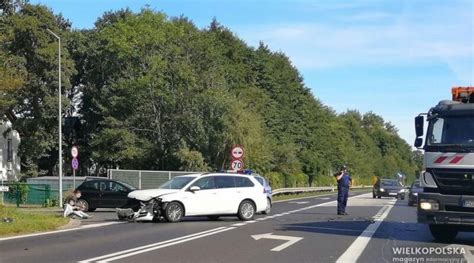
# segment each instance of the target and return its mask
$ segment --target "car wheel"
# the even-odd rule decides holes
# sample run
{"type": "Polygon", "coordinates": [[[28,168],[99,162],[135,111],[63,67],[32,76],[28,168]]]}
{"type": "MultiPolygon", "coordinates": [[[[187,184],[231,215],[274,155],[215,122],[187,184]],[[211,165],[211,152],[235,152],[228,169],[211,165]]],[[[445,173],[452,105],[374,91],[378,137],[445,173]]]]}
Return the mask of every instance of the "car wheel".
{"type": "Polygon", "coordinates": [[[268,197],[267,200],[267,205],[265,211],[264,210],[263,214],[268,215],[271,213],[271,208],[272,206],[271,201],[268,197]]]}
{"type": "Polygon", "coordinates": [[[214,221],[218,220],[220,216],[214,215],[210,216],[208,216],[209,219],[213,221],[214,221]]]}
{"type": "Polygon", "coordinates": [[[451,227],[444,225],[429,225],[430,231],[434,238],[439,241],[445,243],[451,243],[455,238],[457,236],[458,230],[452,227],[451,227]]]}
{"type": "Polygon", "coordinates": [[[89,208],[88,211],[91,212],[97,211],[96,210],[96,208],[89,208]]]}
{"type": "Polygon", "coordinates": [[[87,201],[83,199],[78,199],[80,200],[77,200],[76,206],[81,207],[82,207],[83,212],[84,211],[92,211],[89,209],[91,209],[88,202],[87,201]]]}
{"type": "Polygon", "coordinates": [[[380,199],[381,197],[382,196],[378,196],[376,197],[380,199]]]}
{"type": "Polygon", "coordinates": [[[254,203],[248,200],[243,200],[239,207],[238,214],[238,216],[240,220],[245,221],[252,220],[255,214],[256,209],[254,203]]]}
{"type": "Polygon", "coordinates": [[[169,222],[173,223],[181,221],[181,220],[184,215],[184,209],[182,205],[180,203],[176,202],[170,202],[166,207],[164,212],[165,219],[169,222]]]}

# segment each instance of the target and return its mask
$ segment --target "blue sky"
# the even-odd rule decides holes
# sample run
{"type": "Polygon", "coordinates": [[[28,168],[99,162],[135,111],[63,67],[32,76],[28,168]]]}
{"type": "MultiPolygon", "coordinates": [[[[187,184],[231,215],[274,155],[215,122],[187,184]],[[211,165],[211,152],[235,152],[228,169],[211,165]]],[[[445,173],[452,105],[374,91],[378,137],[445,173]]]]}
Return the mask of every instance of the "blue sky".
{"type": "Polygon", "coordinates": [[[397,126],[400,136],[412,144],[414,137],[413,119],[418,113],[425,112],[441,99],[449,99],[451,86],[474,86],[474,1],[466,0],[400,0],[326,1],[300,0],[242,0],[238,1],[196,0],[170,0],[154,1],[132,0],[32,0],[31,3],[42,3],[52,8],[55,13],[61,13],[72,22],[74,28],[93,28],[95,20],[105,12],[128,7],[136,12],[145,6],[172,16],[186,15],[200,28],[208,26],[213,17],[230,29],[251,46],[257,46],[259,41],[265,42],[272,50],[285,52],[304,77],[305,83],[317,98],[340,113],[348,109],[356,109],[362,112],[373,111],[397,126]]]}

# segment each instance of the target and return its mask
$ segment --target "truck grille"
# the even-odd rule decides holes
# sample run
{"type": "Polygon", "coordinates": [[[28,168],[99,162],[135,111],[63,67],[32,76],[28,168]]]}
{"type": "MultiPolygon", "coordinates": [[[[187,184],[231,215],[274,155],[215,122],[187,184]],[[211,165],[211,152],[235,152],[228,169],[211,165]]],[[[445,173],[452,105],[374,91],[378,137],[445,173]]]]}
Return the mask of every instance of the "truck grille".
{"type": "Polygon", "coordinates": [[[474,170],[462,169],[435,169],[430,171],[434,177],[439,188],[439,192],[443,194],[466,195],[474,195],[474,170]]]}

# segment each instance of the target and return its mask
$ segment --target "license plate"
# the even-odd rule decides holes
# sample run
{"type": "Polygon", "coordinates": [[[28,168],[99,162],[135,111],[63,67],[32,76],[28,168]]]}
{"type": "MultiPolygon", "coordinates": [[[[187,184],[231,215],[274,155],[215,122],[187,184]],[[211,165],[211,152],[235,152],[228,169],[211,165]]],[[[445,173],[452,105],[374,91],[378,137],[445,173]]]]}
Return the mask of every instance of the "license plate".
{"type": "Polygon", "coordinates": [[[463,207],[465,207],[474,208],[474,200],[464,200],[463,203],[463,207]]]}

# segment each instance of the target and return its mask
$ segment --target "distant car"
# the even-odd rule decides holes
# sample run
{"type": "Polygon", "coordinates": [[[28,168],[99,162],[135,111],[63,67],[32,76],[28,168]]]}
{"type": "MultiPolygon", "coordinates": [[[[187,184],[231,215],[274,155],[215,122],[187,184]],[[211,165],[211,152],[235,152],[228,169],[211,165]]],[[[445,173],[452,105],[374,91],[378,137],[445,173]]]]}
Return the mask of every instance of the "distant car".
{"type": "Polygon", "coordinates": [[[416,180],[411,186],[409,189],[408,198],[408,205],[411,206],[412,206],[418,203],[418,194],[423,192],[423,188],[420,185],[420,181],[418,180],[416,180]]]}
{"type": "Polygon", "coordinates": [[[373,187],[373,198],[390,197],[394,197],[398,199],[404,200],[405,198],[405,190],[404,188],[398,180],[392,179],[379,179],[373,187]]]}
{"type": "Polygon", "coordinates": [[[255,179],[264,187],[264,190],[267,196],[267,207],[265,211],[262,213],[266,214],[270,214],[271,213],[272,201],[272,189],[268,181],[263,177],[259,175],[254,175],[255,179]]]}
{"type": "Polygon", "coordinates": [[[265,211],[267,207],[267,196],[262,185],[253,176],[238,174],[214,173],[205,173],[203,174],[197,174],[178,176],[173,178],[164,184],[159,189],[141,190],[133,191],[127,196],[131,199],[140,201],[141,205],[140,209],[134,213],[129,209],[117,209],[117,216],[121,219],[126,219],[138,221],[154,221],[164,219],[169,222],[180,222],[184,216],[207,216],[210,220],[215,220],[222,216],[231,215],[235,215],[244,221],[253,219],[255,214],[265,211]]]}
{"type": "Polygon", "coordinates": [[[104,178],[95,178],[91,179],[87,179],[75,189],[81,191],[81,197],[78,201],[78,205],[84,207],[84,210],[90,211],[94,211],[98,208],[133,208],[137,209],[139,205],[139,202],[131,200],[127,197],[129,193],[136,190],[136,188],[126,183],[104,178]]]}

